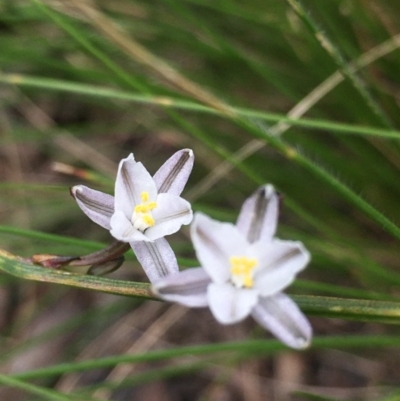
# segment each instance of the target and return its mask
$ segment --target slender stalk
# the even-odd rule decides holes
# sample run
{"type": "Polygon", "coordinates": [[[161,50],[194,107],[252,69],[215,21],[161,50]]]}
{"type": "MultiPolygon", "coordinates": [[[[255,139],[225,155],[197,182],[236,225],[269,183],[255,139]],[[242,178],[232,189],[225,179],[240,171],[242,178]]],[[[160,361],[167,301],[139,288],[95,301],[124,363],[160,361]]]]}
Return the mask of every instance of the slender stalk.
{"type": "MultiPolygon", "coordinates": [[[[78,362],[66,363],[16,374],[11,377],[22,380],[29,380],[69,373],[96,369],[113,367],[121,363],[135,363],[166,360],[182,357],[189,355],[206,355],[220,353],[234,352],[244,354],[250,357],[260,357],[276,353],[287,349],[283,344],[276,340],[250,340],[238,342],[231,342],[193,346],[179,347],[173,349],[150,351],[140,354],[126,355],[122,355],[78,362]]],[[[312,345],[314,349],[334,348],[343,349],[368,349],[377,348],[396,347],[400,346],[400,336],[376,336],[359,336],[334,336],[316,337],[313,341],[312,345]]]]}
{"type": "MultiPolygon", "coordinates": [[[[51,91],[73,93],[85,96],[103,98],[113,100],[123,100],[128,102],[141,103],[155,105],[173,109],[216,115],[224,117],[224,113],[210,107],[186,100],[181,100],[166,96],[162,96],[146,95],[94,85],[78,83],[63,80],[48,78],[30,76],[19,74],[9,74],[0,72],[0,81],[7,84],[25,87],[38,88],[51,91]]],[[[371,136],[383,138],[400,139],[400,131],[375,127],[361,126],[330,121],[305,118],[290,118],[283,114],[271,113],[246,108],[236,107],[232,107],[236,115],[240,117],[248,117],[270,122],[281,122],[296,126],[312,129],[324,130],[340,134],[351,135],[371,136]]]]}
{"type": "MultiPolygon", "coordinates": [[[[54,390],[48,389],[35,385],[25,382],[15,377],[7,376],[0,373],[0,382],[2,385],[19,389],[31,394],[41,397],[41,400],[58,401],[75,401],[76,399],[73,395],[69,396],[70,395],[63,394],[54,390]]],[[[84,397],[80,400],[84,401],[89,399],[94,400],[91,398],[84,397]]]]}
{"type": "Polygon", "coordinates": [[[385,127],[392,128],[393,124],[368,90],[365,84],[357,74],[350,63],[346,62],[339,49],[318,25],[304,6],[301,0],[287,0],[288,3],[303,21],[307,27],[321,46],[329,55],[339,67],[343,75],[349,79],[353,86],[361,96],[367,105],[385,127]]]}

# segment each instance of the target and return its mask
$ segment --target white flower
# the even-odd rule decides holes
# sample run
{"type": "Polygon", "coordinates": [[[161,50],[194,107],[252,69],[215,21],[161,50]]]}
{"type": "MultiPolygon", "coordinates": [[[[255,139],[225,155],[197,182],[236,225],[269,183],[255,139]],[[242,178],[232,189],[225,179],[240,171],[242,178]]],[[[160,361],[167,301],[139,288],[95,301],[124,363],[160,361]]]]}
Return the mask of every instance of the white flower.
{"type": "Polygon", "coordinates": [[[278,196],[270,184],[261,188],[244,203],[236,225],[216,221],[200,213],[196,213],[191,229],[192,240],[199,260],[202,267],[188,270],[164,278],[153,284],[153,291],[163,299],[180,303],[187,306],[196,307],[208,306],[216,319],[223,324],[232,324],[238,322],[251,315],[264,327],[268,329],[284,343],[295,348],[303,348],[309,345],[312,334],[310,325],[295,303],[281,291],[293,282],[295,275],[305,267],[311,258],[301,242],[285,241],[274,238],[277,223],[279,203],[278,196]]]}
{"type": "Polygon", "coordinates": [[[191,204],[179,196],[185,185],[192,169],[194,159],[193,152],[188,148],[175,153],[152,177],[141,162],[136,162],[132,153],[120,162],[115,187],[115,197],[80,185],[73,187],[71,192],[83,212],[96,223],[110,231],[111,235],[119,241],[129,243],[143,267],[150,280],[154,281],[169,274],[177,272],[178,268],[175,255],[164,236],[172,234],[179,230],[181,226],[189,224],[192,219],[191,204]]]}
{"type": "Polygon", "coordinates": [[[123,159],[120,163],[115,186],[115,192],[114,213],[110,219],[111,233],[113,237],[123,242],[152,241],[174,233],[180,229],[181,225],[190,223],[192,219],[192,213],[190,203],[178,196],[170,193],[159,193],[155,180],[151,176],[141,162],[136,162],[132,154],[128,158],[123,159]]]}

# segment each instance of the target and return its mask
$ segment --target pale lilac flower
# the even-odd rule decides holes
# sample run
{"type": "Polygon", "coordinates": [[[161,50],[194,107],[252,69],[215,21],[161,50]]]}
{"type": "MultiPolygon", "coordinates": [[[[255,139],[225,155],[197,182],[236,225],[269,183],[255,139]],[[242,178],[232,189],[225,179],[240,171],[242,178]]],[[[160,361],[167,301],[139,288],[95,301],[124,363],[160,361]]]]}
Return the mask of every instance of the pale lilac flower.
{"type": "Polygon", "coordinates": [[[192,307],[201,307],[208,306],[216,319],[223,324],[232,324],[240,321],[250,315],[264,327],[268,329],[285,344],[294,348],[304,348],[309,345],[312,335],[311,326],[297,306],[282,290],[292,283],[297,273],[305,268],[310,259],[309,253],[300,242],[285,241],[274,238],[278,217],[279,201],[278,196],[271,184],[261,188],[244,203],[236,225],[218,222],[200,213],[196,213],[191,229],[192,241],[202,267],[190,269],[164,278],[153,284],[153,291],[161,298],[192,307]]]}
{"type": "Polygon", "coordinates": [[[184,149],[170,157],[152,178],[141,162],[136,162],[132,153],[120,162],[116,180],[114,197],[110,195],[79,185],[72,188],[71,192],[81,209],[91,220],[110,231],[111,235],[119,241],[129,243],[149,278],[152,282],[169,274],[178,272],[178,267],[175,255],[164,236],[177,232],[181,226],[189,224],[192,219],[191,204],[179,196],[185,185],[192,169],[194,158],[192,150],[184,149]]]}

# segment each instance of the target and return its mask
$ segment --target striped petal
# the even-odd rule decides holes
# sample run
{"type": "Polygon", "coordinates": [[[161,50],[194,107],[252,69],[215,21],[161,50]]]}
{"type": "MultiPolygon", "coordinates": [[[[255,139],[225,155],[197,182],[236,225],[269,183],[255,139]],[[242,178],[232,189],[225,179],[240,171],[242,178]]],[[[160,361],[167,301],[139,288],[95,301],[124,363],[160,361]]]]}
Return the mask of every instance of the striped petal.
{"type": "Polygon", "coordinates": [[[157,187],[158,193],[167,193],[179,196],[183,190],[185,186],[193,167],[194,159],[194,155],[192,149],[184,149],[177,152],[168,159],[159,169],[155,174],[153,178],[157,187]]]}
{"type": "Polygon", "coordinates": [[[130,244],[139,262],[142,266],[151,283],[155,283],[162,278],[172,274],[178,273],[179,269],[175,254],[167,241],[163,238],[159,238],[153,242],[138,241],[132,242],[130,244]]]}
{"type": "Polygon", "coordinates": [[[259,289],[262,296],[271,296],[283,290],[293,282],[297,273],[305,268],[310,259],[310,254],[300,242],[277,240],[276,239],[271,242],[266,244],[260,241],[251,245],[253,248],[253,254],[257,256],[259,263],[254,274],[254,286],[259,289]]]}
{"type": "Polygon", "coordinates": [[[175,233],[180,229],[182,225],[186,225],[190,223],[193,217],[190,203],[180,197],[165,193],[163,193],[158,195],[157,200],[157,207],[152,212],[152,216],[155,221],[155,225],[145,230],[145,235],[149,240],[153,240],[175,233]]]}
{"type": "Polygon", "coordinates": [[[253,308],[252,313],[253,318],[261,325],[268,330],[281,341],[290,347],[299,349],[303,349],[309,346],[312,336],[312,329],[308,321],[293,300],[283,293],[271,297],[261,298],[257,305],[253,308]]]}
{"type": "Polygon", "coordinates": [[[134,207],[142,202],[142,193],[146,192],[150,200],[155,200],[157,196],[157,190],[153,179],[142,163],[134,161],[133,153],[131,154],[120,162],[115,187],[115,209],[123,212],[128,219],[131,219],[134,207]]]}
{"type": "Polygon", "coordinates": [[[114,213],[114,197],[110,195],[94,190],[82,185],[71,187],[71,194],[74,198],[81,209],[90,219],[107,230],[111,230],[110,222],[111,218],[114,213]]]}
{"type": "Polygon", "coordinates": [[[207,294],[207,287],[212,282],[210,278],[203,268],[192,268],[182,271],[177,274],[173,274],[163,278],[153,284],[152,289],[155,294],[166,301],[175,302],[188,307],[204,307],[208,305],[207,294]]]}
{"type": "Polygon", "coordinates": [[[237,220],[236,225],[249,242],[252,243],[260,240],[266,242],[271,241],[275,234],[278,220],[279,210],[279,197],[272,185],[268,184],[261,187],[250,197],[244,202],[237,220]]]}

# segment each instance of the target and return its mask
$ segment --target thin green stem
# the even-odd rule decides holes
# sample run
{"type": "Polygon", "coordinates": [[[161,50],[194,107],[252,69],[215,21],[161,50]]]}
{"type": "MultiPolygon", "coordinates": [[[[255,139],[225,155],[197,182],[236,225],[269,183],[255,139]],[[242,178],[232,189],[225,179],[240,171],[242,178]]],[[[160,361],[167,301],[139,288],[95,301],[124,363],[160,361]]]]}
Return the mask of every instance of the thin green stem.
{"type": "MultiPolygon", "coordinates": [[[[216,344],[180,347],[172,349],[152,351],[148,351],[142,354],[126,355],[122,355],[78,362],[65,363],[49,367],[16,374],[11,377],[23,380],[29,380],[47,377],[74,372],[113,367],[121,363],[130,363],[151,362],[165,360],[182,357],[189,355],[198,355],[200,356],[219,353],[233,352],[246,354],[250,357],[258,356],[259,357],[272,354],[287,349],[283,344],[276,340],[251,340],[240,342],[231,342],[216,344]]],[[[314,339],[312,345],[313,349],[326,348],[351,349],[398,347],[400,345],[400,336],[380,336],[333,336],[319,337],[314,339]]]]}
{"type": "MultiPolygon", "coordinates": [[[[227,117],[221,111],[187,100],[178,99],[165,96],[156,96],[139,94],[95,85],[85,84],[56,79],[30,76],[19,74],[14,74],[0,73],[0,82],[23,87],[39,88],[44,90],[73,93],[85,96],[102,98],[155,105],[164,107],[209,114],[218,115],[222,117],[227,117]]],[[[271,113],[244,108],[236,107],[231,107],[236,116],[254,118],[270,122],[278,122],[287,123],[291,125],[313,129],[317,129],[344,134],[353,135],[371,136],[385,138],[400,139],[400,131],[371,127],[340,123],[322,120],[303,118],[290,118],[283,114],[271,113]]]]}
{"type": "MultiPolygon", "coordinates": [[[[35,385],[28,383],[26,383],[20,379],[13,377],[0,374],[0,383],[6,386],[16,388],[39,397],[43,400],[56,401],[76,401],[76,396],[63,394],[54,390],[48,389],[35,385]]],[[[84,397],[79,399],[83,401],[88,400],[95,400],[92,398],[84,397]]]]}
{"type": "MultiPolygon", "coordinates": [[[[3,251],[0,254],[0,270],[12,275],[30,280],[60,284],[81,288],[99,291],[117,295],[122,295],[148,299],[155,299],[151,291],[150,284],[111,279],[87,275],[80,275],[41,267],[23,262],[13,255],[7,253],[3,251]]],[[[386,323],[400,324],[400,303],[393,302],[353,299],[347,299],[313,296],[301,296],[295,295],[294,298],[300,306],[306,313],[318,315],[331,316],[340,318],[367,321],[375,321],[386,323]]]]}
{"type": "Polygon", "coordinates": [[[8,226],[0,225],[0,233],[12,235],[39,240],[55,243],[76,246],[83,247],[87,249],[98,250],[104,248],[104,244],[97,242],[68,237],[54,234],[50,234],[34,230],[24,229],[8,226]]]}
{"type": "Polygon", "coordinates": [[[287,0],[288,3],[303,21],[321,46],[329,55],[339,67],[341,71],[349,80],[371,110],[378,118],[383,125],[388,128],[392,128],[393,125],[383,110],[373,97],[362,80],[355,72],[350,63],[347,63],[336,45],[328,37],[322,29],[321,30],[308,11],[303,5],[301,0],[287,0]]]}

